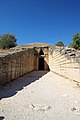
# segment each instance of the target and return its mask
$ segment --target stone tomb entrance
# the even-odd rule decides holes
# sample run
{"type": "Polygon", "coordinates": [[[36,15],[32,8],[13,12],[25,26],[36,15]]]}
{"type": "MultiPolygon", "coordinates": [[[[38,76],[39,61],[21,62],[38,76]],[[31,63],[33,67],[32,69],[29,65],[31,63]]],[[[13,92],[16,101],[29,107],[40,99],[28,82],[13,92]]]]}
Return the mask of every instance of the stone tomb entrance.
{"type": "Polygon", "coordinates": [[[44,70],[44,54],[41,48],[39,55],[39,59],[38,66],[38,70],[44,70]]]}
{"type": "Polygon", "coordinates": [[[49,70],[49,51],[48,47],[36,47],[35,50],[35,61],[34,66],[35,70],[49,70]]]}

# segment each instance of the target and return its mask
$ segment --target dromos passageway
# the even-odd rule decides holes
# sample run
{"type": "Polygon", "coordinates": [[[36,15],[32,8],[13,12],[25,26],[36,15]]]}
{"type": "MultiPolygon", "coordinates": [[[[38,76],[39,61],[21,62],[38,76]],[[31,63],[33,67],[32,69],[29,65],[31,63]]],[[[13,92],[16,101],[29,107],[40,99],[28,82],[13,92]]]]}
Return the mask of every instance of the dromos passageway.
{"type": "Polygon", "coordinates": [[[69,80],[55,74],[49,71],[34,71],[30,73],[21,77],[16,80],[11,82],[5,86],[1,88],[0,89],[0,117],[1,119],[4,118],[4,120],[80,120],[80,89],[76,84],[69,80]]]}

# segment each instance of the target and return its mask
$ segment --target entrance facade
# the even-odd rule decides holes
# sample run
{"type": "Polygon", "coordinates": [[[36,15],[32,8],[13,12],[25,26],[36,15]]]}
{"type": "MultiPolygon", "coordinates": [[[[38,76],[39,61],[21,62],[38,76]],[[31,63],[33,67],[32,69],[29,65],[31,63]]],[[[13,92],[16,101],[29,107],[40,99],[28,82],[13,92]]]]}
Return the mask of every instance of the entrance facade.
{"type": "Polygon", "coordinates": [[[35,59],[34,65],[34,69],[37,70],[49,70],[49,64],[48,66],[49,60],[49,56],[48,52],[49,54],[48,50],[49,51],[48,47],[36,47],[35,50],[35,55],[34,59],[35,59]]]}

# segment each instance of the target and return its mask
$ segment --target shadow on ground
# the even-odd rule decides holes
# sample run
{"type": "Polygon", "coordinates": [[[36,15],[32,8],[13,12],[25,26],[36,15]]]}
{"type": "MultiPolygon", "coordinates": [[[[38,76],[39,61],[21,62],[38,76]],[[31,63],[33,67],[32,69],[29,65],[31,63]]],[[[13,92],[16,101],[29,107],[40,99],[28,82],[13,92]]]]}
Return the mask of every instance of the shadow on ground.
{"type": "Polygon", "coordinates": [[[24,87],[29,85],[33,82],[34,82],[43,76],[49,72],[47,71],[34,71],[32,72],[27,74],[21,77],[14,81],[12,81],[7,84],[5,84],[7,85],[1,88],[0,89],[0,100],[3,98],[7,98],[13,96],[19,91],[21,91],[24,87]]]}
{"type": "Polygon", "coordinates": [[[4,118],[4,116],[0,116],[0,120],[3,120],[4,118]]]}

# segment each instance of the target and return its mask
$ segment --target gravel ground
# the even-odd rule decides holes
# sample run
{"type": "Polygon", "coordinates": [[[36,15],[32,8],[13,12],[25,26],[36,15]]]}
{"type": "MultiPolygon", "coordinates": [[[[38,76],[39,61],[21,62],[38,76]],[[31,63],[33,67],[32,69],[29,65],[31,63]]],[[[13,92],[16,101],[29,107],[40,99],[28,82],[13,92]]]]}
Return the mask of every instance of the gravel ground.
{"type": "Polygon", "coordinates": [[[45,71],[34,71],[16,80],[11,82],[5,86],[1,88],[0,89],[0,120],[80,120],[80,87],[75,83],[69,80],[55,74],[51,72],[45,71]]]}

